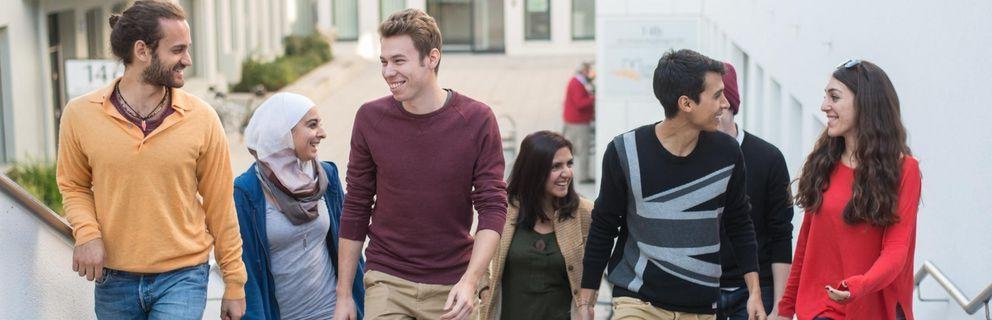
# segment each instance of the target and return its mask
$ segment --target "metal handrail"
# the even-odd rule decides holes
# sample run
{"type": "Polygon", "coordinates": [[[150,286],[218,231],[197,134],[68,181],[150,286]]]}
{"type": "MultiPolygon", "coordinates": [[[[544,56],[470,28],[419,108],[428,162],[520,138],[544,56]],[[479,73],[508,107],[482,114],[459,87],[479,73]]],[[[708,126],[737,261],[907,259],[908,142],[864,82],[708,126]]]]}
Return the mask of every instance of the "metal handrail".
{"type": "MultiPolygon", "coordinates": [[[[928,276],[933,277],[945,290],[964,310],[969,315],[973,314],[984,306],[986,319],[992,320],[989,309],[989,302],[992,297],[992,283],[984,289],[973,299],[968,299],[954,283],[944,275],[944,274],[938,267],[928,260],[926,260],[914,276],[914,284],[918,289],[921,282],[928,276]]],[[[918,296],[921,301],[948,301],[945,299],[924,299],[919,289],[917,292],[918,296]]]]}

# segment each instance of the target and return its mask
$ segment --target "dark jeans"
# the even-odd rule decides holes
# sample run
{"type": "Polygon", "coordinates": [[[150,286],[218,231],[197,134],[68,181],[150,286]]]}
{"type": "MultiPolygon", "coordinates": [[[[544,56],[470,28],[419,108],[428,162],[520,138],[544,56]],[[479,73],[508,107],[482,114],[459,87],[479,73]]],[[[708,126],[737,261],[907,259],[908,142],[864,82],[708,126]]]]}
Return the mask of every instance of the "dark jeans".
{"type": "MultiPolygon", "coordinates": [[[[745,285],[735,290],[729,291],[721,290],[721,294],[718,300],[717,307],[717,320],[748,320],[747,309],[747,301],[749,294],[745,285]]],[[[762,300],[766,313],[772,311],[773,297],[772,287],[761,286],[762,300]]]]}
{"type": "Polygon", "coordinates": [[[95,285],[95,311],[98,319],[172,319],[185,320],[201,319],[206,305],[209,264],[202,264],[157,274],[139,274],[116,270],[106,269],[102,280],[95,285]]]}

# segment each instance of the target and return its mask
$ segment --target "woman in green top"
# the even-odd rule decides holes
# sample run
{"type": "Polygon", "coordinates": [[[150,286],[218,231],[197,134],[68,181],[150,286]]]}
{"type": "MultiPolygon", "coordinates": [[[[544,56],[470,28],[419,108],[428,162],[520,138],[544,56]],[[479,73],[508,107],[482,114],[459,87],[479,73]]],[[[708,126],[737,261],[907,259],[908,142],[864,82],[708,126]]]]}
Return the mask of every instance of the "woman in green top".
{"type": "Polygon", "coordinates": [[[583,249],[591,218],[592,203],[579,197],[572,184],[572,144],[559,134],[548,131],[540,131],[527,136],[522,143],[519,154],[509,177],[507,191],[510,206],[498,250],[490,266],[492,290],[485,290],[482,294],[481,319],[570,319],[575,312],[575,299],[581,280],[583,249]]]}

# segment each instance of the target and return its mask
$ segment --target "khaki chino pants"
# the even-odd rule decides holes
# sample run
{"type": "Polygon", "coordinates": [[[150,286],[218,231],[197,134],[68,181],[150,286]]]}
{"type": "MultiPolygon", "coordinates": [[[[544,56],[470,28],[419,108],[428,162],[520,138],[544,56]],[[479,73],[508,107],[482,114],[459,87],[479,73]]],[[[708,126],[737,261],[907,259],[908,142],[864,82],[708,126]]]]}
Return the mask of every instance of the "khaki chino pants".
{"type": "MultiPolygon", "coordinates": [[[[365,319],[376,320],[406,320],[410,319],[427,320],[439,319],[447,311],[442,310],[453,285],[439,285],[418,283],[410,281],[378,271],[371,270],[364,274],[365,296],[365,319]]],[[[475,309],[469,319],[477,319],[480,304],[478,300],[474,302],[475,309]]],[[[484,283],[480,283],[476,290],[482,290],[484,283]]]]}
{"type": "Polygon", "coordinates": [[[612,299],[613,307],[613,319],[616,320],[707,320],[716,320],[715,314],[694,314],[667,310],[653,306],[649,303],[630,297],[617,297],[612,299]]]}

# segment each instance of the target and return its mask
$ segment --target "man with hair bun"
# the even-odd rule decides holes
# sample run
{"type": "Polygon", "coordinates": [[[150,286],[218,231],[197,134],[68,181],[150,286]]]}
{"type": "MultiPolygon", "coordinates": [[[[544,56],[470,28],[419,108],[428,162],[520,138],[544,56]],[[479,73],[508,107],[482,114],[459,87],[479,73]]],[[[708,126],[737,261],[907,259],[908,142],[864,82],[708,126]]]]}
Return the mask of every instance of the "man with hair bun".
{"type": "Polygon", "coordinates": [[[201,319],[205,308],[211,248],[223,274],[225,288],[219,317],[223,319],[240,319],[245,311],[246,270],[241,255],[242,243],[233,201],[233,180],[226,137],[216,112],[202,100],[180,89],[185,84],[184,69],[192,64],[190,53],[191,37],[184,10],[173,2],[158,0],[137,1],[122,13],[110,17],[112,51],[125,65],[124,75],[107,86],[72,100],[66,105],[60,124],[57,169],[57,181],[75,240],[72,269],[90,281],[95,281],[95,313],[99,319],[201,319]]]}

